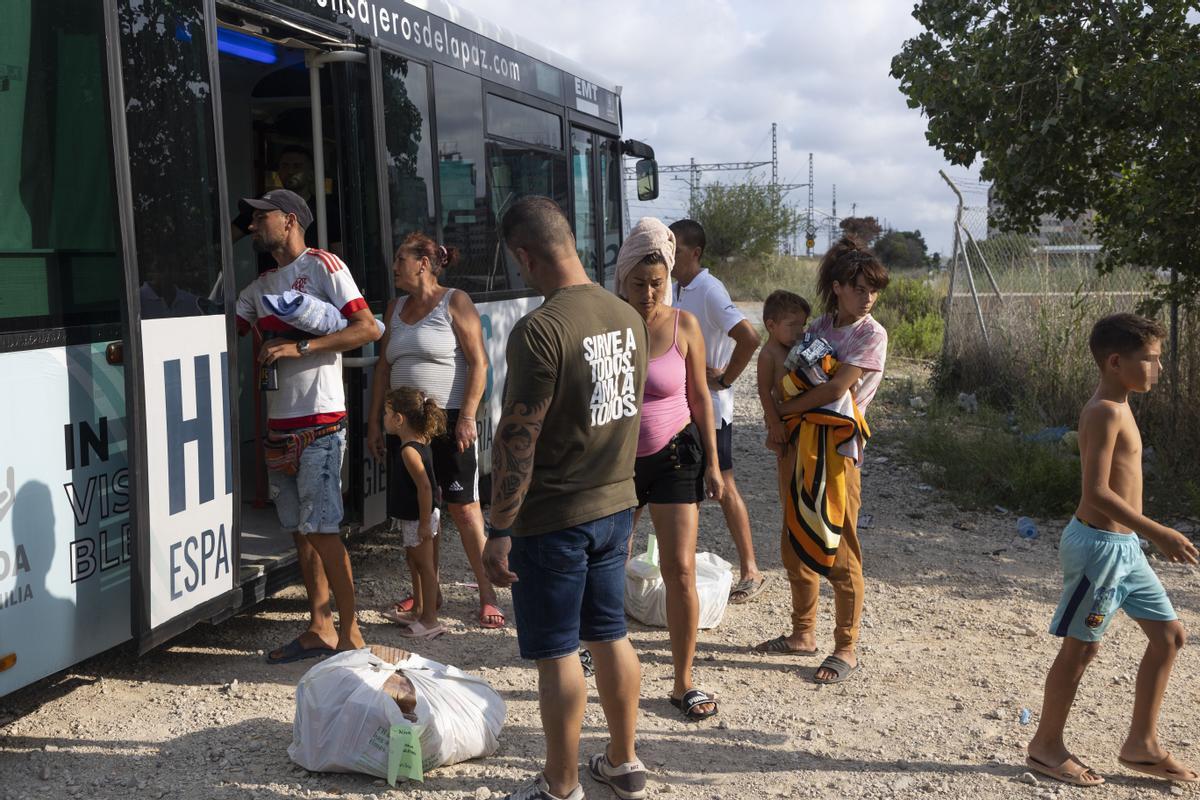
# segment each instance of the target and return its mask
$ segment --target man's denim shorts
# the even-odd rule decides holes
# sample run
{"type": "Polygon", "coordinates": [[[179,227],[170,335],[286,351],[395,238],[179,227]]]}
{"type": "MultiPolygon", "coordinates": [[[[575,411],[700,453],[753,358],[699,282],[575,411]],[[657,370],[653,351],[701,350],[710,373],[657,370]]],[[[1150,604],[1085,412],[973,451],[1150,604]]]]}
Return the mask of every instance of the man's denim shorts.
{"type": "Polygon", "coordinates": [[[275,470],[268,471],[271,498],[274,503],[281,527],[304,534],[339,534],[343,513],[343,503],[341,487],[341,468],[346,446],[346,432],[343,430],[314,440],[301,453],[298,474],[291,476],[275,470]]]}
{"type": "Polygon", "coordinates": [[[628,509],[609,516],[561,530],[528,537],[513,537],[509,560],[510,568],[519,577],[512,587],[519,650],[523,658],[533,660],[558,658],[576,652],[581,641],[590,642],[616,641],[627,636],[624,603],[625,569],[628,540],[632,529],[633,509],[628,509]]]}

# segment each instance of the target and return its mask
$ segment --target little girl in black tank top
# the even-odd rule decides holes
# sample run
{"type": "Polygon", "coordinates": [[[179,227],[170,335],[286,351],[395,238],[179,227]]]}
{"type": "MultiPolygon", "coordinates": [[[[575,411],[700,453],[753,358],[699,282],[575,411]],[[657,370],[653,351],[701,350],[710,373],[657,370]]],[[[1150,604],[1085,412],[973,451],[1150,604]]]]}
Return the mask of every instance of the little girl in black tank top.
{"type": "Polygon", "coordinates": [[[400,624],[402,636],[433,639],[446,631],[437,621],[437,598],[438,592],[434,538],[437,534],[440,520],[438,486],[434,473],[430,440],[446,430],[446,414],[433,400],[412,387],[402,387],[387,394],[384,427],[394,440],[389,442],[389,461],[388,514],[392,521],[392,530],[401,534],[412,579],[414,604],[411,612],[401,612],[394,608],[384,611],[384,616],[400,624]],[[398,449],[393,443],[396,438],[400,443],[398,449]]]}

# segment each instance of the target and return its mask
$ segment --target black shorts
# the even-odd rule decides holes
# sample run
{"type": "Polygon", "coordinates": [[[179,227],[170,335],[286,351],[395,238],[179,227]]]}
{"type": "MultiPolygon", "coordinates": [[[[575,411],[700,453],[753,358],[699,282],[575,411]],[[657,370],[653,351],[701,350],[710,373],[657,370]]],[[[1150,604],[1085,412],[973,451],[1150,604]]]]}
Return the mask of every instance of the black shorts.
{"type": "MultiPolygon", "coordinates": [[[[447,412],[448,422],[447,433],[431,441],[431,448],[435,478],[440,489],[442,503],[468,504],[479,500],[478,444],[474,443],[465,451],[460,453],[453,435],[459,412],[454,410],[447,412]]],[[[388,470],[404,470],[400,457],[400,438],[387,435],[388,470]]]]}
{"type": "Polygon", "coordinates": [[[695,424],[690,424],[677,434],[659,452],[637,458],[635,462],[635,484],[639,508],[649,503],[659,504],[693,504],[704,500],[704,487],[703,478],[705,463],[703,449],[695,424]]]}
{"type": "Polygon", "coordinates": [[[459,416],[459,410],[447,410],[447,433],[433,440],[431,446],[435,473],[442,492],[442,498],[445,503],[456,504],[467,504],[476,502],[479,498],[478,442],[474,442],[463,452],[459,452],[457,443],[454,433],[459,416]]]}
{"type": "Polygon", "coordinates": [[[716,429],[718,464],[722,473],[733,469],[732,439],[733,423],[732,421],[716,429]]]}

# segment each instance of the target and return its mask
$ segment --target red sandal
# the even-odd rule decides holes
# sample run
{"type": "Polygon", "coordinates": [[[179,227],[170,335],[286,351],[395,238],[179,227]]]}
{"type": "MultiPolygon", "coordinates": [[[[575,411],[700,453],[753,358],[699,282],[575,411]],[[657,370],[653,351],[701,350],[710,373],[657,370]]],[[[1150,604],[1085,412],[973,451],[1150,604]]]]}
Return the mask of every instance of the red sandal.
{"type": "Polygon", "coordinates": [[[479,622],[480,626],[485,629],[496,629],[503,628],[506,624],[506,619],[504,614],[500,608],[492,603],[482,603],[480,607],[479,622]],[[500,622],[489,621],[489,617],[499,617],[500,622]]]}

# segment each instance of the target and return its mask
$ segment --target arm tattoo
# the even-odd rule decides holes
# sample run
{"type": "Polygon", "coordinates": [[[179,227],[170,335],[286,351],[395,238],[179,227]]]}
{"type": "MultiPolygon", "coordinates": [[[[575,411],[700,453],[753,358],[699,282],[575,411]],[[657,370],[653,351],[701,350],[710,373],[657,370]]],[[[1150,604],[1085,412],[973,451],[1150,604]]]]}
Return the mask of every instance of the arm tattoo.
{"type": "Polygon", "coordinates": [[[535,448],[551,398],[547,398],[536,403],[515,402],[504,410],[493,444],[492,479],[493,483],[491,515],[494,524],[499,521],[509,526],[515,518],[529,489],[533,471],[535,448]]]}

